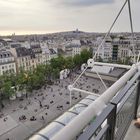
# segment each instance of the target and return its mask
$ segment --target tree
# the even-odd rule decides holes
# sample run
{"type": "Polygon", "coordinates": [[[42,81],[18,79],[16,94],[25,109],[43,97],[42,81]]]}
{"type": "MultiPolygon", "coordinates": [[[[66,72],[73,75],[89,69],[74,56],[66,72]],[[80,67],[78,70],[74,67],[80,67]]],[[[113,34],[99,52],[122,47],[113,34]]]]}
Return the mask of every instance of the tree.
{"type": "Polygon", "coordinates": [[[16,86],[17,84],[17,75],[15,73],[11,73],[9,76],[9,81],[11,81],[12,86],[16,86]]]}
{"type": "Polygon", "coordinates": [[[28,96],[27,92],[32,92],[33,88],[33,79],[34,73],[31,71],[27,71],[29,72],[24,73],[25,77],[24,81],[25,85],[26,93],[26,98],[28,96]]]}
{"type": "Polygon", "coordinates": [[[47,81],[51,81],[52,73],[53,67],[52,69],[51,65],[47,64],[46,67],[46,79],[47,81]]]}
{"type": "Polygon", "coordinates": [[[2,108],[4,107],[3,100],[3,99],[7,98],[6,99],[10,97],[14,94],[15,94],[15,90],[11,87],[13,87],[15,83],[14,79],[15,81],[15,76],[14,74],[12,78],[12,75],[8,74],[3,74],[5,75],[0,76],[0,104],[2,108]]]}
{"type": "Polygon", "coordinates": [[[4,97],[2,89],[3,85],[2,76],[0,78],[0,104],[2,109],[4,106],[3,102],[2,102],[4,97]]]}
{"type": "Polygon", "coordinates": [[[92,57],[92,52],[91,52],[86,49],[84,49],[81,53],[82,64],[83,63],[87,63],[87,60],[92,57]]]}
{"type": "Polygon", "coordinates": [[[57,67],[56,69],[53,69],[52,74],[53,79],[55,80],[59,78],[60,71],[57,67]]]}
{"type": "Polygon", "coordinates": [[[33,88],[31,89],[36,89],[41,88],[44,84],[46,80],[46,66],[44,65],[38,65],[36,69],[31,73],[30,74],[30,78],[28,82],[28,83],[30,86],[31,87],[33,88]]]}
{"type": "Polygon", "coordinates": [[[8,98],[15,94],[15,92],[13,88],[12,87],[12,83],[9,81],[5,82],[4,81],[1,91],[2,89],[2,93],[3,93],[5,98],[8,98]]]}
{"type": "Polygon", "coordinates": [[[20,72],[17,76],[17,80],[16,87],[20,88],[17,90],[21,91],[26,90],[26,98],[27,96],[27,92],[31,92],[33,88],[32,85],[31,77],[33,72],[31,71],[20,71],[20,72]]]}
{"type": "Polygon", "coordinates": [[[58,70],[63,70],[65,67],[65,63],[66,65],[64,57],[60,56],[56,57],[58,58],[54,58],[50,60],[50,64],[53,69],[56,68],[60,69],[58,70]]]}
{"type": "Polygon", "coordinates": [[[33,90],[31,89],[37,89],[41,88],[42,84],[42,74],[36,75],[38,74],[33,74],[31,77],[31,79],[28,83],[28,90],[31,91],[33,90]]]}
{"type": "Polygon", "coordinates": [[[72,70],[74,67],[74,62],[72,57],[67,57],[65,58],[66,64],[65,63],[66,67],[66,68],[72,70]]]}
{"type": "Polygon", "coordinates": [[[27,81],[26,82],[27,78],[26,80],[27,76],[27,75],[25,71],[19,71],[21,72],[17,74],[16,78],[17,78],[15,86],[18,86],[20,91],[23,91],[21,90],[26,89],[27,81]]]}
{"type": "Polygon", "coordinates": [[[77,54],[73,57],[74,66],[77,68],[79,68],[81,66],[82,62],[81,55],[77,54]]]}

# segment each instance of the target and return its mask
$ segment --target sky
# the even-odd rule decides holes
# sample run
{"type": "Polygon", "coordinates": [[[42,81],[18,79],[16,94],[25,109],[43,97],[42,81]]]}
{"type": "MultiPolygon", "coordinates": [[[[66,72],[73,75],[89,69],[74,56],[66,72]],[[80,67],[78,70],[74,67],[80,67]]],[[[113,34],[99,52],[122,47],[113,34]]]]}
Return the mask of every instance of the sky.
{"type": "MultiPolygon", "coordinates": [[[[17,34],[30,34],[51,33],[56,32],[76,30],[77,28],[81,31],[92,32],[107,32],[114,19],[122,6],[125,0],[0,0],[0,35],[10,35],[14,33],[17,34]]],[[[117,32],[125,32],[130,31],[130,28],[128,12],[128,7],[127,4],[123,12],[112,31],[117,32]]],[[[140,30],[140,23],[139,12],[140,0],[131,0],[132,15],[133,17],[134,31],[139,32],[140,30]]]]}

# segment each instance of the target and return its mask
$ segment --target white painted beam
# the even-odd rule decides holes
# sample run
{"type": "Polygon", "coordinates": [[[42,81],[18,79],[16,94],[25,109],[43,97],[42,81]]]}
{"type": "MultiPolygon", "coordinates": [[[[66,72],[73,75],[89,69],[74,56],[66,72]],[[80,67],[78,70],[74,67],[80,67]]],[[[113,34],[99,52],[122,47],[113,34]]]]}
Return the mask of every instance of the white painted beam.
{"type": "MultiPolygon", "coordinates": [[[[72,87],[71,90],[72,91],[76,91],[81,92],[87,94],[93,95],[97,97],[101,96],[95,93],[84,90],[77,88],[72,87]]],[[[71,86],[70,84],[68,87],[71,86]]]]}
{"type": "Polygon", "coordinates": [[[133,65],[130,70],[117,81],[107,90],[99,97],[90,105],[74,119],[67,125],[56,134],[51,140],[71,140],[75,138],[84,128],[89,122],[103,110],[106,105],[127,82],[137,71],[137,66],[135,65],[133,65]]]}
{"type": "Polygon", "coordinates": [[[133,66],[128,65],[116,64],[106,63],[98,62],[94,62],[94,60],[93,59],[89,59],[87,63],[88,63],[88,66],[93,67],[95,65],[101,65],[106,66],[115,67],[122,68],[129,69],[133,66]]]}

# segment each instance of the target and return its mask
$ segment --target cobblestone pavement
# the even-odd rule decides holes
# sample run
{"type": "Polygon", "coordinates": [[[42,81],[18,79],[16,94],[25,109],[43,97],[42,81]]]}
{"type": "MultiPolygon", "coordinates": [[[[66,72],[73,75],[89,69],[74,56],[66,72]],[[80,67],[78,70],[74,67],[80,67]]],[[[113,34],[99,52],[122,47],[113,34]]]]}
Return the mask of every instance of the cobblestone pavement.
{"type": "MultiPolygon", "coordinates": [[[[73,76],[69,78],[57,82],[53,85],[44,87],[42,89],[35,91],[31,92],[27,100],[25,97],[24,97],[17,99],[14,101],[6,101],[4,102],[5,106],[3,110],[0,113],[0,114],[4,114],[1,117],[0,122],[4,122],[0,124],[0,140],[7,140],[9,137],[9,140],[22,140],[26,139],[34,133],[40,129],[47,125],[53,120],[59,116],[68,109],[70,108],[69,100],[70,100],[69,92],[67,88],[68,85],[71,84],[75,77],[79,75],[73,73],[73,76]],[[57,106],[63,106],[63,108],[58,110],[57,106]],[[36,120],[32,121],[30,120],[33,115],[35,119],[36,120]],[[18,120],[20,116],[21,120],[18,120]]],[[[75,86],[79,88],[100,94],[104,92],[106,90],[105,89],[100,81],[100,80],[82,76],[79,80],[75,86]]],[[[72,95],[77,98],[73,98],[72,103],[72,105],[76,104],[79,101],[83,98],[84,98],[88,95],[82,94],[84,93],[73,92],[72,95]],[[83,96],[78,96],[81,95],[83,96]]],[[[106,82],[107,86],[110,86],[110,83],[106,82]]]]}

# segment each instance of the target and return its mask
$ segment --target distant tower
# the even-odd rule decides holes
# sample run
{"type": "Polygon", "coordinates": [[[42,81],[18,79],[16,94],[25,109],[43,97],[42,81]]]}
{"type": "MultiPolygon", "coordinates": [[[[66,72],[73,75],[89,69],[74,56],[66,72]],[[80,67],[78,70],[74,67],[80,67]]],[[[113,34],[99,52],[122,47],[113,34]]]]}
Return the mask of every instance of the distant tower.
{"type": "Polygon", "coordinates": [[[15,33],[13,33],[12,35],[14,38],[15,34],[15,33]]]}
{"type": "Polygon", "coordinates": [[[13,33],[11,37],[12,40],[15,40],[15,33],[13,33]]]}
{"type": "Polygon", "coordinates": [[[76,33],[79,33],[78,27],[76,30],[76,33]]]}

